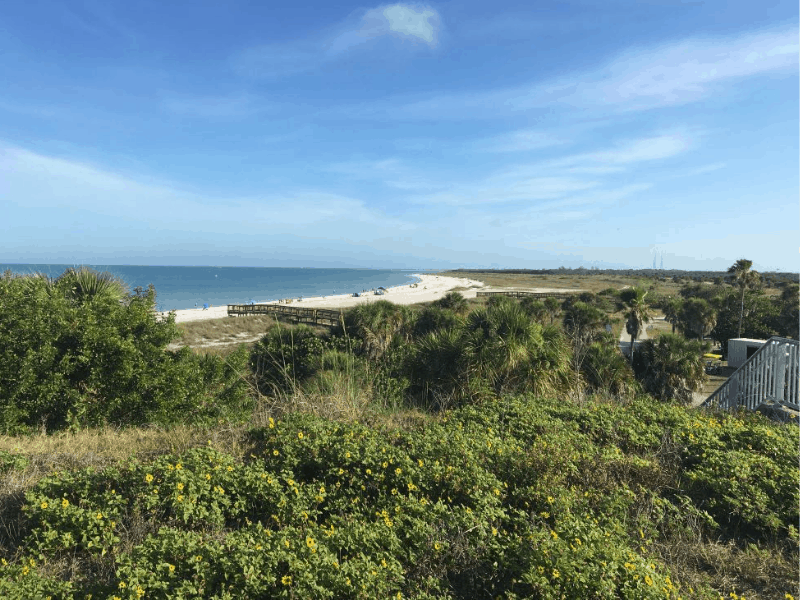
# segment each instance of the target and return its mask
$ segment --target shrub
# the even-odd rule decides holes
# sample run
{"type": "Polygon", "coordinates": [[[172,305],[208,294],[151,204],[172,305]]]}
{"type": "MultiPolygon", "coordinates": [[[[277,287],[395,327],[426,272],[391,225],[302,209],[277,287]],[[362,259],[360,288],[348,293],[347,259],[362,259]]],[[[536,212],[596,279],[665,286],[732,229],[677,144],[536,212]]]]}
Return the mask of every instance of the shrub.
{"type": "Polygon", "coordinates": [[[165,347],[178,336],[173,316],[161,320],[155,314],[155,289],[138,289],[128,295],[113,277],[82,269],[68,272],[55,282],[43,276],[15,276],[7,272],[0,280],[0,428],[6,432],[42,428],[48,431],[105,424],[122,425],[154,422],[165,423],[186,419],[186,413],[209,414],[204,408],[214,404],[240,404],[246,402],[246,387],[240,376],[241,361],[225,363],[220,359],[199,360],[188,352],[167,352],[165,347]]]}

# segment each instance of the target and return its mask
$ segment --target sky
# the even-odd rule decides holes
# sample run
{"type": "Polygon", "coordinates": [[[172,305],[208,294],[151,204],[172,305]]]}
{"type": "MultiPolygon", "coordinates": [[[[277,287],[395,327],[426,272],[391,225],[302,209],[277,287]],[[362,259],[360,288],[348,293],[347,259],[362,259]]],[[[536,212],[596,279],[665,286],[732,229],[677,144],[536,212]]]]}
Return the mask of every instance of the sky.
{"type": "Polygon", "coordinates": [[[150,0],[30,0],[2,4],[0,19],[0,263],[25,263],[414,268],[652,267],[654,258],[667,269],[723,270],[744,256],[758,270],[798,271],[800,220],[798,6],[795,1],[594,0],[407,4],[150,0]]]}

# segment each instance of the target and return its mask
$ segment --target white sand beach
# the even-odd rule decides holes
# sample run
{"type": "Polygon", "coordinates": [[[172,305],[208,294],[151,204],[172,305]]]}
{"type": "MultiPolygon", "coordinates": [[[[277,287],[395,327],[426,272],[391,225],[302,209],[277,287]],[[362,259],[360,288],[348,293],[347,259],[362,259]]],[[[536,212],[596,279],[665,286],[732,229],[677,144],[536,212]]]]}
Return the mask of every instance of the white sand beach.
{"type": "MultiPolygon", "coordinates": [[[[468,288],[459,292],[467,298],[474,298],[478,289],[483,287],[484,283],[470,279],[421,274],[414,274],[419,279],[418,283],[387,288],[384,295],[376,295],[371,291],[363,293],[360,297],[354,297],[350,294],[345,294],[321,297],[293,298],[291,306],[314,308],[347,308],[380,300],[385,300],[404,305],[435,301],[454,288],[468,288]]],[[[227,317],[227,305],[209,307],[208,309],[188,309],[176,311],[176,323],[227,317]]],[[[257,304],[278,304],[274,302],[257,304]]]]}

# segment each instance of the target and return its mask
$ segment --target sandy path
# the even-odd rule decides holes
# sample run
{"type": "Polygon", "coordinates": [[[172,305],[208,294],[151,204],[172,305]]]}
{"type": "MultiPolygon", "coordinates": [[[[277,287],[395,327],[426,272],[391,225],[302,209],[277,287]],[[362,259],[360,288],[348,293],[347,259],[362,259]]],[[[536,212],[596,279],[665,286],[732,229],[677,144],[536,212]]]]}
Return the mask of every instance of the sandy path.
{"type": "MultiPolygon", "coordinates": [[[[290,306],[310,308],[347,308],[384,299],[397,304],[407,305],[437,300],[454,288],[472,288],[461,291],[462,295],[467,298],[475,298],[477,289],[483,287],[483,283],[471,279],[419,274],[414,274],[420,281],[415,284],[411,284],[389,288],[385,294],[381,296],[368,292],[359,297],[346,294],[332,296],[303,298],[301,302],[295,298],[290,306]]],[[[175,310],[177,323],[200,320],[222,318],[227,316],[227,305],[221,306],[213,306],[206,310],[200,309],[175,310]]],[[[278,301],[260,304],[278,304],[278,301]]]]}

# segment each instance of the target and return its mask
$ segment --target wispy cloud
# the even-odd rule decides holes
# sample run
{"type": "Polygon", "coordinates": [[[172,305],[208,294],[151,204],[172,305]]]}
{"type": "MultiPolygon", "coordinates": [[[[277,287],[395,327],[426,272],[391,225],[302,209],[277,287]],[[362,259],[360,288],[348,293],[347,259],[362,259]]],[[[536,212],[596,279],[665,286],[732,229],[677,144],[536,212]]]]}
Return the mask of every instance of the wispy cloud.
{"type": "Polygon", "coordinates": [[[89,213],[96,217],[109,217],[134,229],[143,227],[153,232],[166,229],[193,231],[201,237],[212,236],[216,233],[287,233],[296,232],[325,238],[330,235],[330,222],[340,223],[349,237],[364,237],[359,232],[367,225],[371,232],[414,228],[412,224],[381,214],[358,199],[312,189],[302,189],[254,197],[239,198],[209,197],[185,191],[174,185],[150,182],[110,171],[94,165],[40,154],[16,147],[0,145],[0,195],[7,200],[7,223],[14,223],[13,211],[43,210],[46,215],[73,214],[77,211],[89,213]]]}
{"type": "Polygon", "coordinates": [[[437,46],[441,25],[439,14],[435,9],[425,6],[419,6],[397,3],[358,12],[326,31],[298,40],[260,45],[247,49],[234,58],[234,67],[242,75],[253,77],[269,77],[303,72],[340,59],[355,48],[363,47],[371,41],[384,37],[392,37],[433,48],[437,46]]]}
{"type": "Polygon", "coordinates": [[[635,48],[617,56],[596,69],[548,81],[478,92],[444,93],[417,100],[397,99],[381,104],[343,108],[354,118],[437,119],[485,119],[510,115],[548,106],[563,106],[595,111],[599,110],[634,111],[696,102],[720,91],[724,85],[746,78],[766,74],[796,74],[799,48],[796,29],[792,28],[724,38],[690,39],[671,44],[648,48],[635,48]]]}

